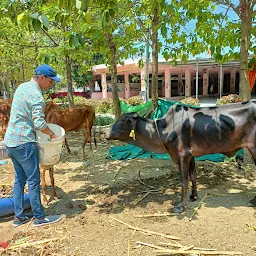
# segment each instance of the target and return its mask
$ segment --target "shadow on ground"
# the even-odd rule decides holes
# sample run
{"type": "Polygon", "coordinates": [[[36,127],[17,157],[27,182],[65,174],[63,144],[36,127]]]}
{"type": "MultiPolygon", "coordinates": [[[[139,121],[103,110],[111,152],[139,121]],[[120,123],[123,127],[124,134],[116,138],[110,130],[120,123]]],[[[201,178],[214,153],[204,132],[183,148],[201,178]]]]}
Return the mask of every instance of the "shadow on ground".
{"type": "MultiPolygon", "coordinates": [[[[127,208],[134,208],[139,207],[146,208],[149,204],[154,203],[164,206],[167,211],[172,211],[173,206],[180,202],[181,190],[178,170],[176,165],[172,162],[168,160],[150,159],[136,159],[125,161],[112,161],[105,159],[105,152],[109,145],[102,143],[97,150],[91,151],[87,151],[87,159],[83,160],[78,168],[69,168],[64,170],[60,168],[56,168],[56,174],[62,177],[69,173],[67,184],[80,184],[67,193],[63,193],[61,200],[51,203],[51,212],[55,209],[66,210],[67,217],[72,217],[76,214],[84,211],[89,207],[94,207],[101,213],[118,213],[122,212],[127,208]]],[[[247,206],[249,201],[256,195],[254,165],[249,172],[235,162],[227,163],[213,163],[207,161],[203,162],[196,162],[198,176],[197,180],[198,184],[199,198],[197,202],[188,202],[187,212],[191,212],[195,208],[206,192],[213,194],[205,200],[207,207],[224,207],[230,209],[242,206],[247,206]]],[[[76,154],[70,154],[69,161],[79,162],[76,154]]],[[[73,149],[77,138],[72,141],[73,149]]]]}

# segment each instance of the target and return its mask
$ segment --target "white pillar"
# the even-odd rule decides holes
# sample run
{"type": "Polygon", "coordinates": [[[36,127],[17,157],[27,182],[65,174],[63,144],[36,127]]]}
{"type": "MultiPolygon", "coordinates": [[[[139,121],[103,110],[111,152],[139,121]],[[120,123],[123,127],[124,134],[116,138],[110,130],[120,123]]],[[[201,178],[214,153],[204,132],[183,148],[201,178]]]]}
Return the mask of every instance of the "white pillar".
{"type": "Polygon", "coordinates": [[[186,97],[191,96],[191,74],[190,70],[186,70],[185,73],[185,95],[186,97]]]}
{"type": "Polygon", "coordinates": [[[146,71],[143,69],[141,69],[141,91],[144,91],[145,93],[146,87],[146,71]]]}
{"type": "Polygon", "coordinates": [[[230,93],[235,93],[235,89],[236,75],[236,70],[231,70],[230,77],[230,93]]]}
{"type": "Polygon", "coordinates": [[[140,89],[142,97],[144,100],[145,102],[146,100],[146,71],[145,69],[141,69],[141,91],[140,89]]]}
{"type": "Polygon", "coordinates": [[[218,89],[220,98],[222,97],[223,91],[223,71],[222,64],[220,64],[219,77],[219,85],[218,89]]]}
{"type": "Polygon", "coordinates": [[[130,90],[129,77],[129,73],[127,72],[124,73],[125,87],[125,96],[126,100],[128,98],[130,98],[130,90]]]}
{"type": "Polygon", "coordinates": [[[102,98],[107,98],[107,86],[106,73],[102,73],[101,76],[102,91],[102,98]]]}
{"type": "Polygon", "coordinates": [[[198,77],[199,67],[198,63],[198,59],[197,57],[196,68],[196,99],[198,99],[198,77]]]}
{"type": "Polygon", "coordinates": [[[169,69],[165,69],[165,98],[171,97],[171,74],[169,69]]]}

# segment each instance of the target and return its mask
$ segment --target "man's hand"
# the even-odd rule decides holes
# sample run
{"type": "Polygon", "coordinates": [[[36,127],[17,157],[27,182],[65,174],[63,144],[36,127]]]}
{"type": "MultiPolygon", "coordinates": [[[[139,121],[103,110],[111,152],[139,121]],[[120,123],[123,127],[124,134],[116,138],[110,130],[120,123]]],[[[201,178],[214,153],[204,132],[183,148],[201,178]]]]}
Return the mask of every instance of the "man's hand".
{"type": "Polygon", "coordinates": [[[56,139],[57,137],[54,132],[50,135],[51,140],[52,139],[56,139]]]}

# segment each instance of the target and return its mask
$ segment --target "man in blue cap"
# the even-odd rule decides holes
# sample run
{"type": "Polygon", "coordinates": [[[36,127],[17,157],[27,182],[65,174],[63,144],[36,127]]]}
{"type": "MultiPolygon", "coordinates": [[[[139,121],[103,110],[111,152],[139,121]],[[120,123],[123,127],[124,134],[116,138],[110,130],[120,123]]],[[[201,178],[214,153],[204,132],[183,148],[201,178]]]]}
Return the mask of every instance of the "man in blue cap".
{"type": "Polygon", "coordinates": [[[15,171],[14,194],[14,207],[15,217],[12,225],[16,227],[28,222],[34,216],[34,226],[41,226],[57,222],[61,219],[60,215],[45,216],[44,210],[41,203],[40,182],[39,152],[36,141],[36,131],[37,129],[46,134],[52,139],[57,138],[53,131],[49,129],[45,120],[44,109],[45,104],[42,91],[48,89],[53,83],[53,81],[60,82],[60,78],[57,77],[53,68],[48,65],[41,65],[35,69],[33,78],[28,82],[22,83],[16,90],[13,99],[9,123],[5,136],[4,141],[6,145],[8,155],[11,159],[13,163],[15,171]],[[24,187],[27,181],[28,185],[28,188],[33,215],[26,215],[24,212],[24,187]]]}

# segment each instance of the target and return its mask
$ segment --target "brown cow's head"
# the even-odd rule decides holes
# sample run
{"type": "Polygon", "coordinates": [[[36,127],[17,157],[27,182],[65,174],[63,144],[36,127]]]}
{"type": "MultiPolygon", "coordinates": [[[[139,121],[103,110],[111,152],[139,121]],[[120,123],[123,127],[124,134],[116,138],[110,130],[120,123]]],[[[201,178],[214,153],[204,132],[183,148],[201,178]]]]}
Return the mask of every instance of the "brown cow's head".
{"type": "Polygon", "coordinates": [[[7,103],[1,103],[0,106],[0,114],[1,112],[4,116],[8,116],[9,117],[10,116],[11,106],[7,103]]]}
{"type": "Polygon", "coordinates": [[[131,113],[129,113],[125,114],[116,121],[113,125],[106,133],[106,139],[111,140],[130,141],[128,140],[135,139],[136,137],[136,123],[139,117],[137,113],[133,112],[131,113]]]}
{"type": "Polygon", "coordinates": [[[0,124],[2,127],[0,131],[0,135],[1,135],[3,139],[6,132],[8,125],[9,120],[9,116],[7,116],[2,113],[0,113],[0,124]]]}
{"type": "Polygon", "coordinates": [[[51,101],[50,101],[48,103],[47,101],[45,108],[44,107],[45,118],[51,111],[59,109],[59,106],[58,105],[51,101]]]}

